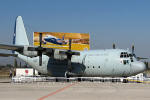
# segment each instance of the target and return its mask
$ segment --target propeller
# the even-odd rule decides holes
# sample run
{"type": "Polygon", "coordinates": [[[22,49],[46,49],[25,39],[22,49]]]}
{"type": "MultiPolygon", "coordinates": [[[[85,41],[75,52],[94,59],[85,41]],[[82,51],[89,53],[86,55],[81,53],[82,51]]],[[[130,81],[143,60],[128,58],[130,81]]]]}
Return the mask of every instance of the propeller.
{"type": "Polygon", "coordinates": [[[147,69],[150,69],[149,64],[148,62],[144,62],[146,66],[147,69]]]}
{"type": "Polygon", "coordinates": [[[135,54],[135,47],[133,43],[132,48],[132,54],[137,60],[148,59],[148,58],[141,57],[137,57],[135,54]]]}
{"type": "MultiPolygon", "coordinates": [[[[67,55],[67,69],[66,74],[68,74],[68,73],[72,71],[72,67],[71,62],[72,55],[80,55],[80,52],[78,52],[72,51],[72,44],[71,46],[72,42],[72,39],[69,39],[69,49],[66,51],[60,51],[59,54],[63,54],[67,55]]],[[[69,77],[67,75],[65,76],[69,77]]]]}
{"type": "Polygon", "coordinates": [[[71,49],[72,39],[69,39],[69,50],[65,53],[67,53],[68,67],[68,68],[69,73],[72,69],[71,64],[72,53],[71,49]]]}
{"type": "Polygon", "coordinates": [[[54,49],[52,48],[43,48],[42,45],[42,33],[39,33],[39,46],[37,47],[28,47],[28,50],[31,51],[37,51],[37,56],[39,56],[39,66],[42,66],[42,55],[43,53],[49,56],[52,56],[54,53],[54,49]]]}
{"type": "MultiPolygon", "coordinates": [[[[37,56],[39,56],[39,65],[42,66],[42,54],[44,54],[50,57],[54,57],[54,53],[55,49],[53,48],[43,48],[42,45],[42,33],[39,33],[39,46],[37,47],[28,47],[28,51],[37,51],[37,56]]],[[[67,57],[67,67],[68,65],[67,71],[70,72],[71,72],[72,68],[71,65],[71,61],[72,55],[80,55],[80,52],[72,51],[71,49],[72,39],[69,39],[69,49],[65,51],[63,50],[62,52],[60,49],[59,54],[62,55],[60,54],[68,56],[67,57]]]]}
{"type": "Polygon", "coordinates": [[[39,65],[42,66],[42,54],[43,50],[42,43],[42,33],[39,33],[39,40],[40,44],[37,49],[39,58],[39,65]]]}
{"type": "Polygon", "coordinates": [[[67,65],[68,63],[68,67],[67,71],[70,72],[71,72],[72,69],[71,62],[72,55],[75,53],[71,51],[71,49],[72,39],[69,39],[69,49],[66,53],[67,57],[67,63],[68,61],[67,65]]]}

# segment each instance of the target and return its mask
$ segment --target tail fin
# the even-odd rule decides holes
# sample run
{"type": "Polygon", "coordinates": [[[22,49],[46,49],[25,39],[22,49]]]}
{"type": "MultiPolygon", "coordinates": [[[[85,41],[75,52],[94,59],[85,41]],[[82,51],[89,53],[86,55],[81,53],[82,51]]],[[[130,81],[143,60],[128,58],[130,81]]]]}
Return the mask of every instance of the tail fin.
{"type": "Polygon", "coordinates": [[[29,43],[26,32],[23,21],[21,16],[18,16],[15,23],[14,34],[13,40],[13,44],[18,45],[29,45],[29,43]]]}

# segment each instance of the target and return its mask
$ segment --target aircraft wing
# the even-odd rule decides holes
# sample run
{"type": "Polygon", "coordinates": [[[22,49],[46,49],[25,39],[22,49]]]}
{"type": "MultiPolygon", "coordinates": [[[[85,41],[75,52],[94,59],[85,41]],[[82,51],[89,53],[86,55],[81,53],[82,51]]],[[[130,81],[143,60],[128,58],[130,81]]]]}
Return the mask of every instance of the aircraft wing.
{"type": "MultiPolygon", "coordinates": [[[[16,51],[24,55],[29,57],[34,56],[38,56],[37,53],[34,52],[39,52],[39,51],[43,53],[48,56],[50,56],[54,53],[54,49],[52,48],[45,48],[41,47],[29,46],[13,45],[0,44],[0,49],[2,49],[16,51]],[[32,56],[33,51],[34,53],[32,56]]],[[[16,55],[10,54],[6,54],[0,53],[0,56],[6,57],[11,56],[18,56],[16,55]]]]}
{"type": "MultiPolygon", "coordinates": [[[[36,46],[26,46],[12,45],[0,44],[0,49],[11,50],[19,52],[19,53],[29,57],[33,57],[40,56],[41,58],[42,54],[46,55],[50,57],[53,57],[55,59],[59,59],[60,61],[61,57],[63,59],[67,59],[65,58],[69,56],[68,55],[72,56],[73,55],[80,55],[80,52],[68,50],[57,49],[57,50],[53,48],[45,48],[40,46],[34,47],[36,46]]],[[[0,53],[0,56],[5,57],[12,56],[17,57],[17,55],[13,54],[6,54],[0,53]]]]}
{"type": "MultiPolygon", "coordinates": [[[[33,46],[26,46],[12,45],[0,44],[0,49],[11,50],[21,52],[26,48],[26,50],[33,51],[38,51],[39,48],[41,51],[41,48],[33,46]]],[[[42,46],[43,50],[44,51],[48,52],[52,50],[54,49],[52,48],[43,48],[42,46]]]]}
{"type": "Polygon", "coordinates": [[[16,51],[20,51],[24,49],[24,46],[11,45],[0,44],[0,49],[12,50],[16,51]]]}
{"type": "Polygon", "coordinates": [[[7,57],[11,56],[15,57],[19,56],[16,54],[12,54],[0,53],[0,56],[3,57],[7,57]]]}

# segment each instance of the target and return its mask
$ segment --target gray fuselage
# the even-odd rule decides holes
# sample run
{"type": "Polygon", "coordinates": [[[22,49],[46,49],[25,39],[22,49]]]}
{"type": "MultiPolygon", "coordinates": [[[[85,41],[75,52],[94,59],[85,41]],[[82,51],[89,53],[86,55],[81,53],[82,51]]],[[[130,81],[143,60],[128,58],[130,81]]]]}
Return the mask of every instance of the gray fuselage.
{"type": "MultiPolygon", "coordinates": [[[[72,72],[77,75],[88,77],[126,77],[131,76],[142,72],[147,69],[146,68],[144,63],[136,60],[134,56],[130,57],[129,54],[131,53],[127,50],[117,49],[107,49],[105,50],[96,50],[82,51],[80,52],[80,56],[72,56],[72,72]]],[[[18,57],[26,62],[31,66],[43,74],[47,74],[51,76],[60,77],[64,77],[67,69],[67,60],[57,60],[44,55],[43,56],[42,66],[39,66],[39,57],[36,57],[32,58],[21,55],[18,56],[18,57]]]]}

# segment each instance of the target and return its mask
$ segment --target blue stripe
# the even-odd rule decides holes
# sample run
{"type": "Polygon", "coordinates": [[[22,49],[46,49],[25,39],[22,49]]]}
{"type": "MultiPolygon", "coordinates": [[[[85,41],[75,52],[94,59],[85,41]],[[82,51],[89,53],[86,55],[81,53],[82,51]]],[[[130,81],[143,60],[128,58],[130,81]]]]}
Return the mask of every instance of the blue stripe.
{"type": "MultiPolygon", "coordinates": [[[[16,40],[16,20],[15,23],[13,36],[13,43],[15,46],[16,40]]],[[[12,53],[16,52],[12,50],[12,53]]]]}

